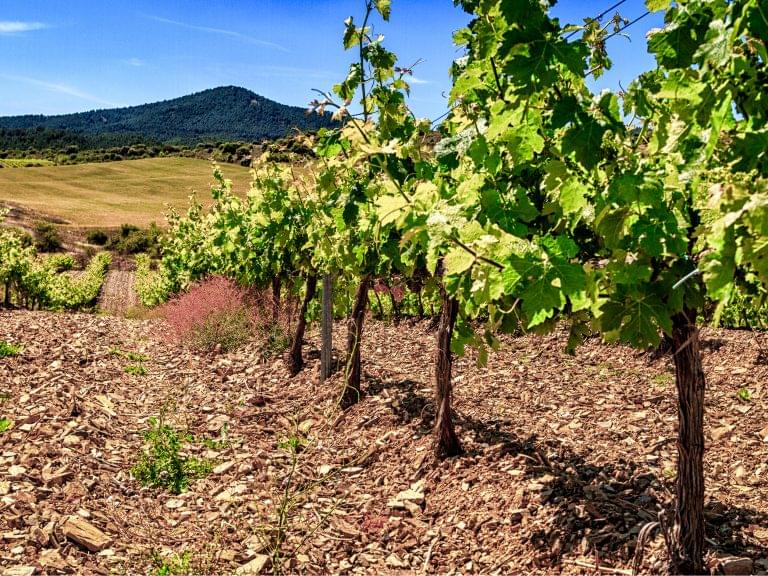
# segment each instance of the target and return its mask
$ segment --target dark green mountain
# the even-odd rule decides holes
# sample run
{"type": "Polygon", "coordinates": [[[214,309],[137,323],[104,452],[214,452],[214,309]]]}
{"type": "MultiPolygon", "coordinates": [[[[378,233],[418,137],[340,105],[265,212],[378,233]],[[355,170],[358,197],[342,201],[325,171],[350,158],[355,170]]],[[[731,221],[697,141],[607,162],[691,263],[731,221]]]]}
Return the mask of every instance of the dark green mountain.
{"type": "Polygon", "coordinates": [[[0,149],[61,148],[74,145],[83,148],[98,148],[129,145],[139,143],[168,143],[191,144],[207,141],[258,141],[278,138],[291,134],[294,130],[313,131],[333,124],[329,116],[306,115],[303,108],[280,104],[240,87],[229,86],[216,88],[170,100],[137,106],[54,116],[33,115],[0,117],[0,149]]]}

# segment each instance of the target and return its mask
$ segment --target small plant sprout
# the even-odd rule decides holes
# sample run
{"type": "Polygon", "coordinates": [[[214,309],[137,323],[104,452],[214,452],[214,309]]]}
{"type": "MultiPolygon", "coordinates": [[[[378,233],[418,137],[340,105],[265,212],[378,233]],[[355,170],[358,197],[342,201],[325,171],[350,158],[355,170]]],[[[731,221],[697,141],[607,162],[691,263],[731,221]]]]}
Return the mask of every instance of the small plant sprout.
{"type": "Polygon", "coordinates": [[[750,391],[746,388],[740,388],[737,393],[737,395],[738,399],[744,402],[748,402],[752,400],[752,395],[750,391]]]}

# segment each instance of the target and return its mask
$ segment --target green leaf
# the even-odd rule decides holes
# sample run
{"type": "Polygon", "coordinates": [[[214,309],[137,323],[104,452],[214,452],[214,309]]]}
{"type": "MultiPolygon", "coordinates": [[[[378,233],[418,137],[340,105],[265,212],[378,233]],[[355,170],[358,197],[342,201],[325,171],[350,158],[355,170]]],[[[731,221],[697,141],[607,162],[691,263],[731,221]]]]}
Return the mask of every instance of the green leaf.
{"type": "Polygon", "coordinates": [[[664,11],[668,10],[671,4],[671,0],[645,0],[646,8],[651,12],[661,11],[664,10],[664,11]]]}
{"type": "Polygon", "coordinates": [[[475,257],[470,253],[464,249],[459,247],[454,247],[444,256],[444,264],[447,274],[453,275],[457,275],[469,269],[475,263],[475,257]]]}
{"type": "Polygon", "coordinates": [[[625,235],[625,225],[627,218],[630,213],[630,208],[626,206],[617,208],[607,205],[598,216],[595,223],[599,234],[602,238],[605,245],[608,249],[619,247],[625,235]]]}
{"type": "Polygon", "coordinates": [[[376,204],[377,215],[381,224],[386,225],[397,220],[408,203],[402,196],[399,195],[395,196],[382,196],[378,198],[376,204]]]}
{"type": "Polygon", "coordinates": [[[377,10],[384,20],[387,21],[389,20],[391,12],[391,0],[375,0],[375,6],[377,10]]]}
{"type": "Polygon", "coordinates": [[[644,347],[655,346],[659,344],[661,330],[671,335],[672,327],[672,322],[666,307],[659,297],[648,294],[637,294],[628,297],[626,301],[611,300],[602,305],[599,319],[602,330],[607,333],[615,333],[619,340],[636,347],[644,347]]]}

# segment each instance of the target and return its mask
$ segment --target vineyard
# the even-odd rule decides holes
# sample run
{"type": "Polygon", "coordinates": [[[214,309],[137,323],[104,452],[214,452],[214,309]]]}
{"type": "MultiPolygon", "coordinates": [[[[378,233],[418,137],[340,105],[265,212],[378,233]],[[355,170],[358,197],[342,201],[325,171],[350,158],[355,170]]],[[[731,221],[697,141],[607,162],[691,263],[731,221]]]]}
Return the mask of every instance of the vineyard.
{"type": "MultiPolygon", "coordinates": [[[[186,212],[170,212],[160,260],[138,255],[132,284],[141,303],[168,321],[86,321],[87,349],[56,349],[85,359],[77,370],[98,384],[76,392],[70,379],[55,409],[89,421],[101,455],[88,481],[86,460],[77,459],[82,489],[98,486],[99,501],[139,498],[113,520],[93,515],[65,521],[63,535],[94,552],[111,550],[116,568],[147,570],[149,549],[159,574],[225,570],[324,573],[515,573],[519,571],[694,574],[768,571],[765,543],[766,441],[763,333],[718,331],[717,326],[762,327],[768,276],[768,11],[760,0],[646,0],[648,11],[664,11],[666,25],[648,38],[657,65],[619,93],[591,94],[587,82],[612,66],[605,41],[630,24],[621,19],[564,26],[549,15],[547,2],[456,2],[474,18],[453,37],[462,54],[453,64],[450,112],[438,123],[413,117],[407,105],[414,65],[401,65],[374,28],[390,20],[390,0],[366,0],[362,17],[346,19],[343,46],[353,54],[347,77],[310,103],[315,112],[331,111],[342,126],[302,137],[314,154],[290,165],[261,156],[246,196],[233,193],[232,182],[216,169],[210,207],[192,199],[186,212]],[[194,353],[172,338],[196,311],[216,307],[214,285],[231,305],[220,318],[198,324],[194,353]],[[256,307],[261,341],[222,337],[227,326],[238,328],[248,306],[256,307]],[[122,387],[139,382],[135,398],[122,387]],[[122,436],[116,417],[130,422],[122,436]],[[150,519],[137,537],[142,512],[150,519]],[[123,535],[113,548],[109,533],[123,535]]],[[[107,253],[96,254],[79,276],[64,273],[67,257],[39,256],[10,230],[0,232],[0,278],[7,307],[54,310],[81,309],[95,302],[111,261],[107,253]]],[[[39,346],[28,369],[13,363],[30,388],[22,420],[35,431],[35,397],[62,365],[38,366],[39,346]]],[[[72,320],[14,311],[7,338],[23,342],[26,322],[63,326],[72,320]]],[[[44,430],[52,438],[70,438],[57,422],[44,430]]],[[[99,557],[85,555],[76,562],[104,569],[99,557]]],[[[61,472],[42,471],[45,485],[65,476],[61,472]]]]}

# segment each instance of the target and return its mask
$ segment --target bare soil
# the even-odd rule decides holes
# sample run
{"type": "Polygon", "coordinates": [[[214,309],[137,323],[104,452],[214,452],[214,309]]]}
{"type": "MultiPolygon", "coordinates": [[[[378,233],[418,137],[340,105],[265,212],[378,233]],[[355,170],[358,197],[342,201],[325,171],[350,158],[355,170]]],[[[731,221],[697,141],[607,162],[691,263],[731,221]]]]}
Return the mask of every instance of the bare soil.
{"type": "MultiPolygon", "coordinates": [[[[590,340],[572,357],[564,354],[565,335],[510,337],[484,368],[477,368],[472,353],[460,360],[454,370],[456,420],[465,455],[435,462],[430,432],[434,415],[431,364],[435,336],[424,324],[394,326],[373,321],[366,326],[363,349],[364,398],[345,413],[338,410],[339,374],[321,385],[316,377],[319,362],[314,333],[305,349],[309,366],[292,380],[278,358],[265,361],[257,345],[227,355],[202,356],[165,341],[161,322],[87,315],[0,311],[0,339],[25,346],[22,355],[0,360],[0,417],[12,418],[14,425],[0,436],[0,566],[8,573],[152,574],[165,559],[188,552],[194,573],[233,573],[244,565],[260,564],[271,551],[264,546],[285,493],[294,500],[286,519],[286,571],[298,573],[407,574],[630,573],[638,532],[670,503],[674,482],[676,403],[671,361],[590,340]],[[141,486],[129,473],[142,449],[149,418],[164,411],[167,422],[197,438],[186,450],[214,461],[215,471],[179,496],[141,486]],[[72,526],[83,520],[107,537],[90,550],[77,543],[72,526]],[[124,370],[129,360],[115,350],[147,354],[147,376],[128,375],[124,370]],[[279,441],[294,434],[303,440],[296,473],[290,477],[290,459],[279,441]]],[[[738,331],[704,330],[704,363],[707,376],[707,521],[711,561],[728,556],[749,556],[755,572],[768,570],[768,371],[765,335],[738,331]],[[740,389],[749,390],[750,399],[739,399],[740,389]]],[[[645,553],[644,573],[664,570],[662,538],[654,533],[645,553]]],[[[335,341],[344,342],[338,326],[335,341]]]]}

